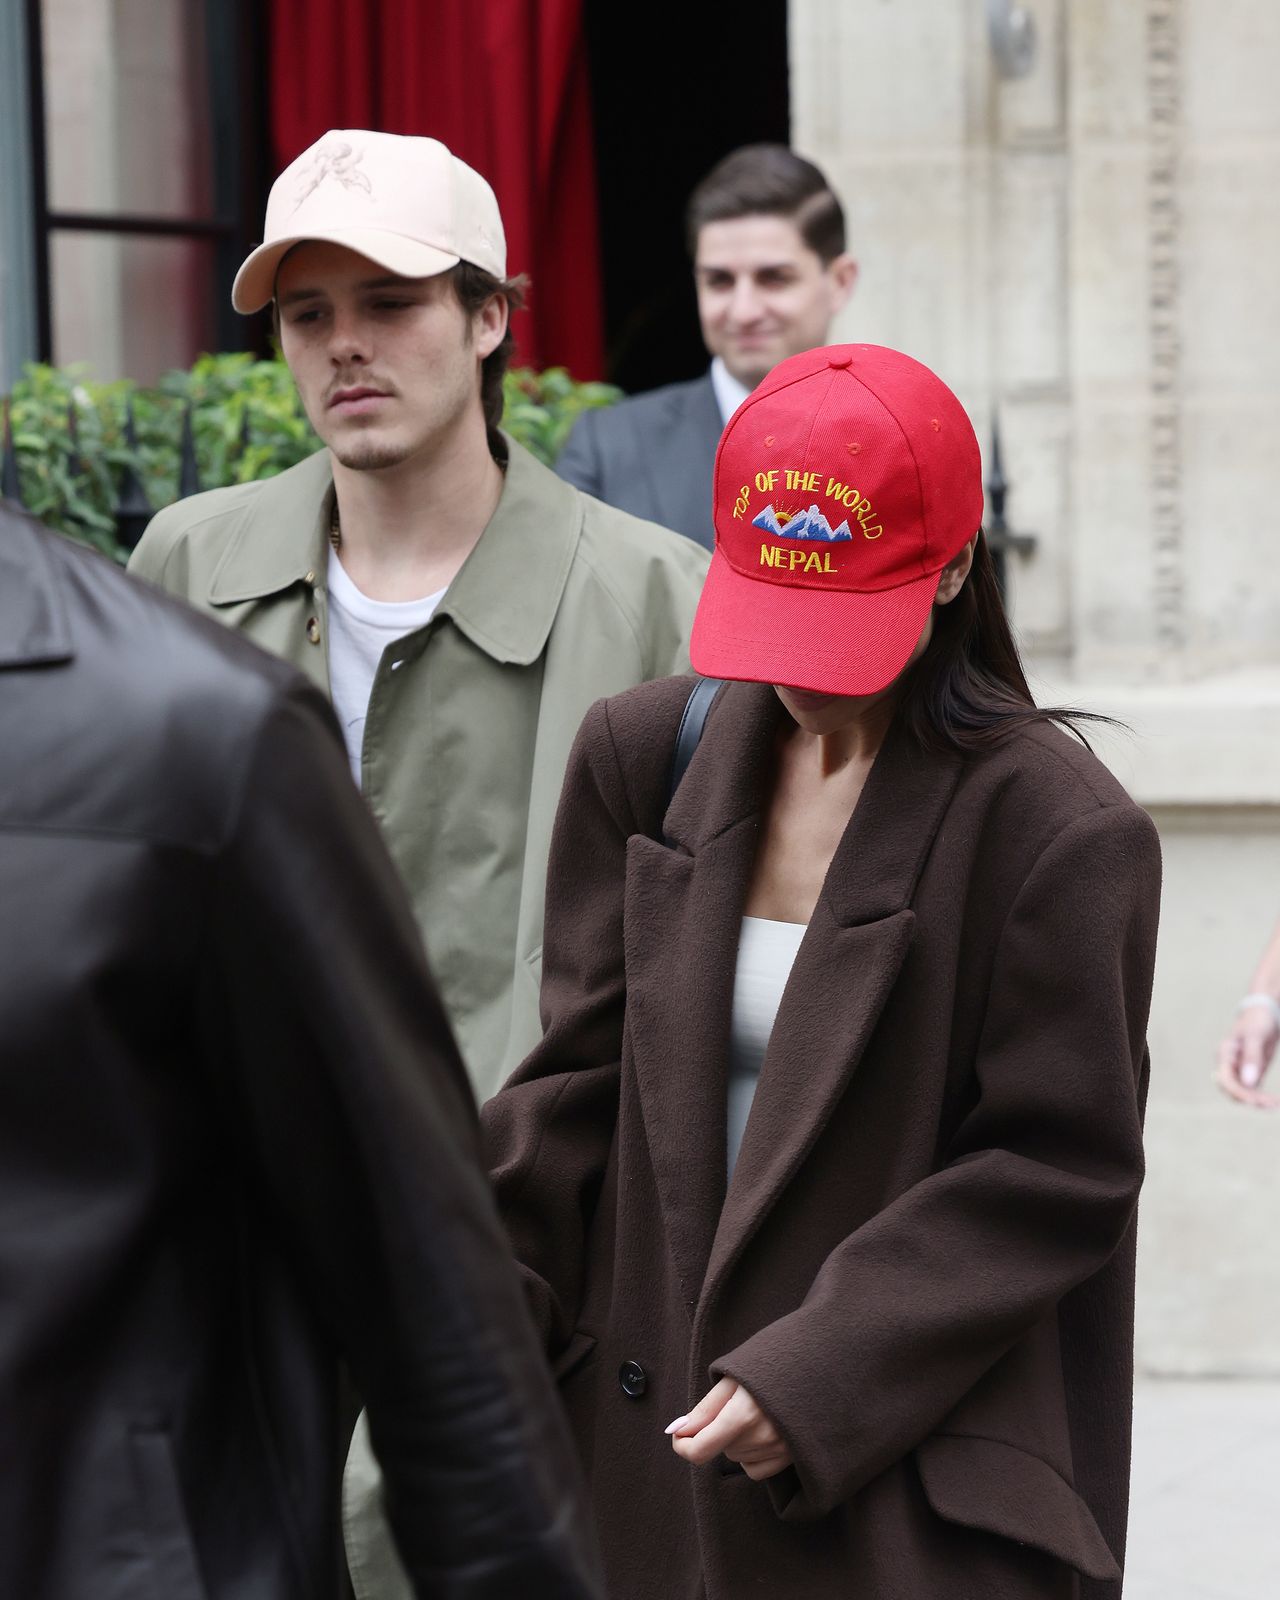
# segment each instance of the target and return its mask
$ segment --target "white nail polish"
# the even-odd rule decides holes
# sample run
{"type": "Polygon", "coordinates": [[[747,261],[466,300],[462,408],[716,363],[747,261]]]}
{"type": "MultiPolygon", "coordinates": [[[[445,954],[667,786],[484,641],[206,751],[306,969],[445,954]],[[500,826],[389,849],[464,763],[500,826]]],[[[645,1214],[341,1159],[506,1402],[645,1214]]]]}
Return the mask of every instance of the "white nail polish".
{"type": "Polygon", "coordinates": [[[680,1416],[667,1425],[664,1431],[667,1435],[672,1435],[688,1421],[687,1416],[680,1416]]]}

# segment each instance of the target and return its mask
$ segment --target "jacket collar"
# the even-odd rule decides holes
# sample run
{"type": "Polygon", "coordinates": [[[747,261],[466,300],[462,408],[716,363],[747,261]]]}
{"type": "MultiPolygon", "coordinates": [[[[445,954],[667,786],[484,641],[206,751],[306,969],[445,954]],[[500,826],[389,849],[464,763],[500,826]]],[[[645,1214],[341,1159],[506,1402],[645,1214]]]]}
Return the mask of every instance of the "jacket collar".
{"type": "Polygon", "coordinates": [[[657,509],[656,519],[682,532],[709,548],[714,545],[711,500],[713,465],[723,426],[715,391],[709,374],[688,384],[674,386],[669,392],[665,408],[665,426],[657,430],[652,449],[645,452],[644,467],[657,509]]]}
{"type": "MultiPolygon", "coordinates": [[[[962,756],[925,752],[895,721],[878,754],[853,817],[831,863],[823,892],[837,921],[843,925],[879,920],[908,905],[927,853],[960,774],[962,756]]],[[[771,686],[731,682],[716,696],[699,746],[664,820],[664,833],[673,845],[695,854],[722,833],[764,810],[773,764],[772,750],[785,712],[771,686]]]]}
{"type": "Polygon", "coordinates": [[[322,449],[279,475],[259,483],[211,579],[209,599],[216,606],[266,598],[324,572],[333,487],[329,453],[322,449]]]}
{"type": "Polygon", "coordinates": [[[52,542],[58,536],[46,531],[35,519],[0,501],[0,669],[65,663],[74,657],[62,577],[53,558],[52,542]]]}
{"type": "Polygon", "coordinates": [[[702,737],[664,819],[661,834],[674,846],[694,855],[722,833],[764,809],[773,747],[784,711],[771,686],[730,681],[718,692],[708,713],[702,737]]]}
{"type": "Polygon", "coordinates": [[[701,377],[670,386],[665,395],[665,409],[670,422],[695,431],[699,444],[709,437],[717,445],[724,425],[716,392],[709,369],[701,377]]]}
{"type": "Polygon", "coordinates": [[[526,666],[536,660],[545,647],[579,543],[584,518],[583,497],[505,434],[508,461],[502,494],[489,523],[440,603],[437,616],[448,616],[471,641],[500,663],[526,666]]]}
{"type": "MultiPolygon", "coordinates": [[[[438,607],[437,616],[446,616],[482,650],[501,663],[528,665],[538,658],[546,643],[578,545],[583,519],[581,496],[504,433],[508,458],[503,489],[493,516],[438,607]]],[[[262,483],[217,567],[210,588],[211,604],[224,605],[265,598],[324,573],[333,485],[328,451],[322,450],[277,477],[262,483]]]]}

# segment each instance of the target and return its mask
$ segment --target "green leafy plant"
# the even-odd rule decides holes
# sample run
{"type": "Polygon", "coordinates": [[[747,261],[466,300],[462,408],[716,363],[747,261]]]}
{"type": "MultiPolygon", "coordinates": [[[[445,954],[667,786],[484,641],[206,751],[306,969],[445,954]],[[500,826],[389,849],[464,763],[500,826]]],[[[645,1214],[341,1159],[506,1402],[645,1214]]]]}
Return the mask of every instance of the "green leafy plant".
{"type": "MultiPolygon", "coordinates": [[[[122,560],[126,554],[117,541],[115,512],[125,474],[132,469],[150,505],[157,509],[179,497],[182,426],[189,406],[200,487],[211,488],[269,477],[292,466],[319,447],[284,364],[243,353],[201,356],[189,371],[168,372],[153,389],[126,382],[94,383],[79,369],[29,365],[8,398],[22,503],[45,522],[122,560]]],[[[538,373],[524,368],[507,373],[504,427],[548,465],[555,460],[576,417],[585,409],[613,403],[620,391],[601,383],[577,383],[561,368],[538,373]]]]}
{"type": "Polygon", "coordinates": [[[539,372],[528,369],[513,370],[507,373],[505,385],[504,428],[547,465],[553,464],[563,448],[574,422],[583,411],[612,405],[621,397],[621,390],[611,385],[599,382],[575,382],[564,368],[555,367],[539,372]]]}

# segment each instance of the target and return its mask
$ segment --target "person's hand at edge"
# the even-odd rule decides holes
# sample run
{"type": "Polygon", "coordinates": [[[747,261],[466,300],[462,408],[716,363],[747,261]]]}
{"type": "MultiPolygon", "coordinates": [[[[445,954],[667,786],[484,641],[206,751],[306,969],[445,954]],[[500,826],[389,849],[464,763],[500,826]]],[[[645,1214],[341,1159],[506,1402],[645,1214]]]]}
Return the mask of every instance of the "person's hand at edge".
{"type": "Polygon", "coordinates": [[[1214,1082],[1229,1098],[1258,1109],[1280,1109],[1280,1096],[1265,1092],[1261,1086],[1280,1039],[1280,1005],[1269,992],[1259,988],[1250,992],[1240,1004],[1230,1027],[1218,1048],[1214,1082]]]}
{"type": "Polygon", "coordinates": [[[667,1426],[675,1453],[692,1465],[706,1465],[722,1452],[728,1460],[740,1464],[747,1476],[757,1482],[770,1478],[792,1464],[791,1452],[774,1425],[747,1390],[730,1377],[721,1378],[690,1412],[667,1426]]]}

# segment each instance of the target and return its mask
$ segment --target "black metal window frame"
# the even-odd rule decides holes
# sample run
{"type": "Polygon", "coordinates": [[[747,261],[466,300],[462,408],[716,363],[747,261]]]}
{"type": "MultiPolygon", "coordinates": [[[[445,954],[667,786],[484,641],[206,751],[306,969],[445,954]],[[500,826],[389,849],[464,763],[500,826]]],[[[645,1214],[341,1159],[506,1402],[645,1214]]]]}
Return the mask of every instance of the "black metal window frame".
{"type": "Polygon", "coordinates": [[[261,344],[261,337],[253,322],[235,315],[228,300],[233,273],[256,237],[266,185],[262,158],[267,149],[262,8],[251,0],[216,0],[206,8],[210,116],[209,141],[213,156],[213,205],[208,215],[153,216],[130,213],[61,211],[50,208],[42,0],[26,0],[26,35],[31,146],[37,357],[45,363],[53,360],[53,334],[51,264],[53,235],[60,232],[214,241],[215,323],[217,348],[231,351],[261,344]]]}

